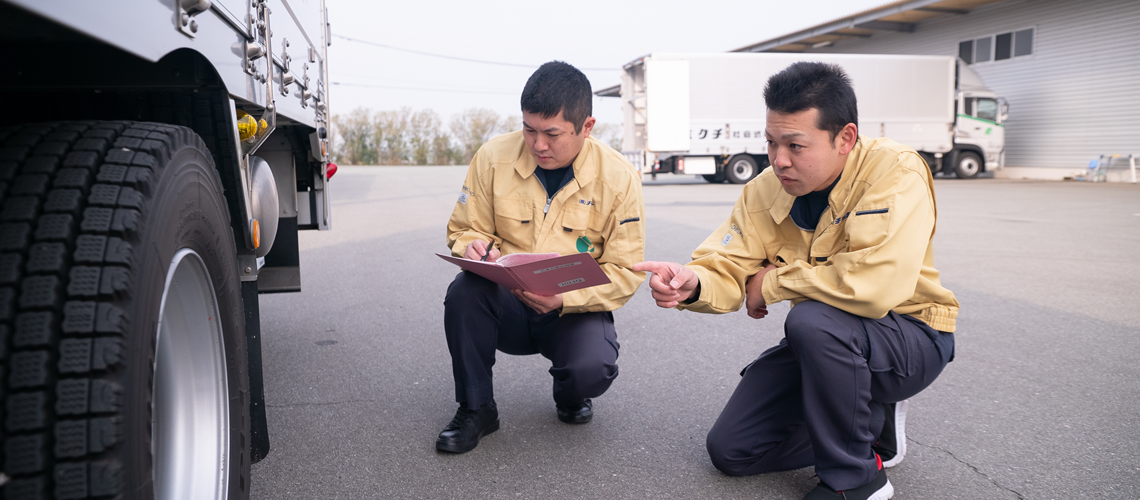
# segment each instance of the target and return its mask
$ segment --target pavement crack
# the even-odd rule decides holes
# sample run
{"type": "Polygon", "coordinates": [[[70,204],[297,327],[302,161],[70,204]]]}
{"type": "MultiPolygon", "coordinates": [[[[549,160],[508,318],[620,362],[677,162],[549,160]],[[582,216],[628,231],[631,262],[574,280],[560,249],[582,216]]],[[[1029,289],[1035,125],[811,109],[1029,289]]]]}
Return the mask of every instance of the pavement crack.
{"type": "Polygon", "coordinates": [[[313,402],[301,403],[279,404],[267,404],[267,408],[290,408],[299,407],[322,406],[332,406],[345,404],[374,402],[376,401],[370,399],[362,400],[353,399],[351,400],[328,402],[313,402]]]}
{"type": "Polygon", "coordinates": [[[1001,484],[992,477],[978,469],[977,467],[959,458],[952,452],[943,448],[919,442],[908,436],[907,440],[915,444],[943,452],[956,461],[968,467],[976,473],[984,477],[997,487],[1015,494],[1021,500],[1026,500],[1026,497],[1019,492],[1001,484]]]}

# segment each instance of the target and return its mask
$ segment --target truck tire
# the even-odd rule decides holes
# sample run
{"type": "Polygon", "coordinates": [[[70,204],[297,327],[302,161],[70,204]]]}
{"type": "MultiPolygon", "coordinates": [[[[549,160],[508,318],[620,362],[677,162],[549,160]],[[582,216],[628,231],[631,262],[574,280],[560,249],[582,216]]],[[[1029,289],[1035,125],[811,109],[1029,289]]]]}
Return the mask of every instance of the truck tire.
{"type": "Polygon", "coordinates": [[[932,153],[920,151],[918,153],[924,161],[933,174],[937,174],[939,172],[936,168],[937,160],[932,153]]]}
{"type": "Polygon", "coordinates": [[[749,155],[742,154],[734,156],[730,159],[725,170],[725,176],[730,183],[737,184],[744,184],[759,174],[760,170],[756,160],[749,155]]]}
{"type": "Polygon", "coordinates": [[[958,153],[956,160],[955,170],[955,174],[958,178],[965,179],[971,179],[977,177],[982,170],[981,157],[976,153],[969,151],[963,151],[958,153]]]}
{"type": "Polygon", "coordinates": [[[201,139],[190,129],[157,123],[83,121],[0,128],[0,361],[3,365],[0,447],[8,483],[3,487],[4,498],[185,498],[246,499],[249,486],[249,404],[246,345],[235,241],[218,171],[201,139]]]}

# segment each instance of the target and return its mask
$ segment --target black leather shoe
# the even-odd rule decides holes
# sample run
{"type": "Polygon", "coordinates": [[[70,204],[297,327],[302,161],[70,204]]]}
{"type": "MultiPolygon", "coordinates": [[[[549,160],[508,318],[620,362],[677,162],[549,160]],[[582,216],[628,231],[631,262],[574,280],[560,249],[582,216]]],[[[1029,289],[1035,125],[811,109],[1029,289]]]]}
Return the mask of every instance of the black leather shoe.
{"type": "Polygon", "coordinates": [[[582,424],[589,423],[592,419],[593,415],[591,399],[585,399],[581,404],[575,405],[564,405],[560,404],[556,405],[556,409],[559,420],[565,423],[574,424],[582,424]]]}
{"type": "Polygon", "coordinates": [[[453,419],[438,436],[436,444],[437,450],[453,453],[465,453],[475,448],[480,438],[499,429],[500,424],[495,401],[485,404],[476,410],[469,409],[466,404],[461,404],[453,419]]]}

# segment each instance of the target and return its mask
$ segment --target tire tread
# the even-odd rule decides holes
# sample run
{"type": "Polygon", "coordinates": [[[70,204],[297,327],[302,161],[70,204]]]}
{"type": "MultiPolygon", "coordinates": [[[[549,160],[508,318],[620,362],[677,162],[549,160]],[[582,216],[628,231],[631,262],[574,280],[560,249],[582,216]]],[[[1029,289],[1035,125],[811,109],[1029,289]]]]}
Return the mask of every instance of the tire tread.
{"type": "Polygon", "coordinates": [[[178,149],[190,147],[210,154],[201,138],[190,129],[163,124],[123,121],[34,124],[0,129],[0,400],[0,454],[9,482],[0,489],[4,498],[43,498],[76,499],[120,497],[126,495],[121,458],[115,453],[124,440],[123,416],[127,319],[122,306],[131,299],[132,265],[144,211],[161,169],[178,149]]]}

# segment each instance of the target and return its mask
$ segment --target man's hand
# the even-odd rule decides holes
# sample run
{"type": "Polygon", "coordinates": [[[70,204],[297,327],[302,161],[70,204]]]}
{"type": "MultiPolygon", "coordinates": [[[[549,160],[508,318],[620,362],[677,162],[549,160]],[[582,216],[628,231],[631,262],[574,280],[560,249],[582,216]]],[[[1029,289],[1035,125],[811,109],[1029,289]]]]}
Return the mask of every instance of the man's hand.
{"type": "Polygon", "coordinates": [[[674,308],[678,303],[690,300],[699,283],[699,279],[693,271],[677,263],[669,262],[646,261],[635,264],[632,269],[637,272],[650,272],[654,274],[649,282],[653,297],[660,308],[674,308]]]}
{"type": "Polygon", "coordinates": [[[489,242],[482,240],[475,240],[467,245],[463,256],[465,259],[482,261],[489,248],[490,253],[485,260],[488,262],[495,262],[500,255],[500,251],[491,247],[489,242]]]}
{"type": "Polygon", "coordinates": [[[766,274],[777,267],[770,264],[754,275],[750,276],[746,283],[746,307],[748,315],[753,318],[760,319],[765,317],[767,313],[767,305],[762,293],[763,280],[766,274]]]}
{"type": "Polygon", "coordinates": [[[539,295],[526,291],[518,289],[513,289],[510,291],[526,305],[540,314],[545,314],[562,308],[563,304],[563,299],[562,294],[547,296],[539,295]]]}

